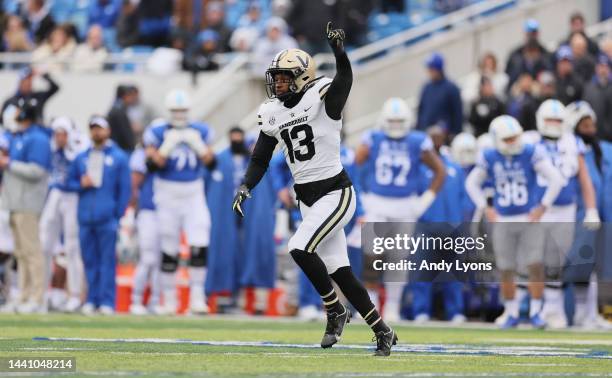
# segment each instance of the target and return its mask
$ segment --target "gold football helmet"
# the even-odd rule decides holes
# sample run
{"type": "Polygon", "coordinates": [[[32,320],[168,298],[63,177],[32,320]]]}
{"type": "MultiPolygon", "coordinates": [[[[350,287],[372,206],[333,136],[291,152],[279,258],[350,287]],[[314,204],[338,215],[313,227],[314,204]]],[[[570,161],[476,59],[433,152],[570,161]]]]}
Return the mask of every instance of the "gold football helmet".
{"type": "Polygon", "coordinates": [[[288,49],[280,52],[276,55],[266,72],[266,89],[269,98],[278,98],[282,100],[293,94],[303,92],[315,78],[316,72],[316,64],[311,56],[303,50],[297,49],[288,49]],[[275,75],[279,73],[288,74],[291,78],[289,84],[289,91],[280,95],[276,93],[276,83],[275,75]]]}

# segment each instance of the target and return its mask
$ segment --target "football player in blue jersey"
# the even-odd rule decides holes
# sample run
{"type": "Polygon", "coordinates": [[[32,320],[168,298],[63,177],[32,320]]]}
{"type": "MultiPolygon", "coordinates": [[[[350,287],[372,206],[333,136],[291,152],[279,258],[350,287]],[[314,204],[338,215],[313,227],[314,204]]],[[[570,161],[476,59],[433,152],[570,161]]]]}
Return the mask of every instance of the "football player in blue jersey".
{"type": "MultiPolygon", "coordinates": [[[[563,283],[573,283],[574,305],[573,325],[588,328],[610,329],[612,324],[605,319],[599,314],[597,299],[597,275],[601,274],[600,263],[606,243],[602,237],[605,233],[605,229],[598,232],[593,231],[591,225],[586,222],[587,207],[583,195],[581,186],[579,184],[576,199],[576,217],[574,242],[569,252],[563,277],[563,283]],[[589,255],[583,253],[585,247],[593,248],[596,253],[589,255]]],[[[606,160],[612,161],[612,144],[597,139],[596,114],[586,101],[578,101],[567,105],[566,110],[566,124],[570,132],[574,132],[584,144],[584,152],[583,156],[595,193],[595,200],[599,213],[604,221],[608,221],[605,203],[609,201],[605,188],[606,160]]]]}
{"type": "Polygon", "coordinates": [[[47,282],[51,281],[52,267],[52,257],[63,235],[63,246],[67,261],[66,271],[67,275],[67,286],[69,297],[64,308],[67,312],[74,312],[81,306],[82,283],[85,277],[79,242],[79,235],[77,218],[78,192],[73,188],[69,188],[68,181],[68,174],[73,160],[80,151],[70,144],[75,127],[71,119],[65,117],[58,117],[53,120],[51,126],[53,133],[51,170],[48,196],[41,216],[40,227],[41,246],[47,259],[47,282]]]}
{"type": "Polygon", "coordinates": [[[495,149],[485,149],[480,155],[476,165],[466,180],[466,190],[478,209],[485,209],[487,220],[494,223],[491,238],[495,254],[496,265],[501,273],[501,286],[505,309],[503,328],[509,328],[518,326],[519,307],[515,295],[516,287],[514,277],[517,270],[529,269],[529,291],[531,295],[530,312],[530,321],[535,328],[544,328],[546,324],[539,315],[542,305],[544,273],[543,264],[543,236],[539,227],[533,227],[531,223],[538,222],[546,210],[553,204],[563,185],[563,179],[548,157],[542,147],[524,143],[522,139],[523,130],[517,120],[509,116],[499,116],[492,121],[489,131],[495,143],[495,149]],[[495,189],[492,206],[488,206],[482,187],[487,178],[491,178],[495,189]],[[543,196],[537,197],[535,191],[537,174],[547,178],[548,186],[543,196]]]}
{"type": "Polygon", "coordinates": [[[132,202],[137,208],[137,227],[139,258],[134,275],[132,295],[132,302],[130,306],[130,313],[137,315],[144,315],[150,313],[154,313],[159,310],[161,293],[160,266],[159,230],[154,202],[153,183],[155,172],[148,169],[146,162],[146,154],[144,148],[139,147],[132,154],[129,161],[132,183],[132,202]],[[148,282],[150,284],[151,294],[148,304],[149,308],[145,307],[143,301],[144,292],[148,282]]]}
{"type": "Polygon", "coordinates": [[[197,314],[208,313],[208,308],[204,291],[210,228],[210,217],[205,197],[203,175],[204,166],[210,167],[214,166],[215,160],[212,150],[208,147],[212,138],[212,132],[206,124],[189,121],[190,99],[184,90],[173,90],[166,96],[166,106],[170,114],[170,119],[168,123],[151,127],[144,134],[143,139],[149,163],[156,167],[157,173],[154,179],[154,198],[159,226],[162,257],[161,264],[161,278],[165,312],[172,314],[176,312],[177,302],[175,280],[175,274],[178,267],[178,259],[181,231],[185,233],[191,256],[189,262],[190,292],[190,312],[197,314]]]}
{"type": "MultiPolygon", "coordinates": [[[[546,210],[541,219],[545,232],[544,256],[546,276],[546,285],[544,295],[544,304],[541,314],[550,328],[565,328],[568,324],[565,314],[562,287],[561,273],[574,238],[575,222],[584,220],[586,226],[591,229],[598,229],[600,222],[593,185],[584,158],[585,147],[581,139],[568,130],[566,123],[566,111],[564,106],[560,101],[553,99],[548,99],[541,104],[536,113],[536,123],[540,138],[538,144],[545,148],[555,167],[559,170],[564,180],[564,186],[553,204],[546,210]],[[580,189],[586,210],[583,219],[576,219],[577,199],[580,189]]],[[[542,196],[547,184],[546,178],[538,176],[536,192],[542,196]]]]}
{"type": "MultiPolygon", "coordinates": [[[[432,141],[424,132],[413,130],[414,118],[413,113],[404,100],[397,98],[390,98],[384,104],[379,122],[379,130],[366,132],[356,154],[356,163],[363,166],[367,172],[364,185],[368,193],[363,198],[367,222],[416,222],[433,202],[444,181],[445,173],[444,165],[434,152],[432,141]],[[431,185],[423,194],[419,195],[419,181],[422,174],[421,165],[429,167],[434,174],[431,185]]],[[[385,272],[386,289],[385,316],[390,322],[399,320],[401,295],[406,277],[388,277],[393,273],[385,272]]]]}
{"type": "MultiPolygon", "coordinates": [[[[453,138],[450,148],[450,153],[452,161],[459,165],[463,172],[463,178],[466,178],[474,167],[475,166],[478,149],[477,140],[471,133],[463,132],[453,138]]],[[[473,219],[475,210],[475,205],[467,195],[464,195],[462,205],[463,221],[469,222],[473,219]]]]}

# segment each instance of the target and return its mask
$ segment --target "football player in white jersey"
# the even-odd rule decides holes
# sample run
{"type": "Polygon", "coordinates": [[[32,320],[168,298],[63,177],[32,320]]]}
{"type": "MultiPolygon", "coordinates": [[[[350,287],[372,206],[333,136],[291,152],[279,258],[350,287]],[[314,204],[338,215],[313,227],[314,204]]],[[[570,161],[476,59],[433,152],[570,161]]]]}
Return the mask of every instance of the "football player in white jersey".
{"type": "MultiPolygon", "coordinates": [[[[567,327],[562,290],[561,272],[574,239],[575,221],[583,221],[576,219],[577,201],[578,194],[582,193],[586,210],[584,220],[586,227],[595,229],[599,227],[600,220],[595,199],[595,193],[584,158],[585,146],[581,139],[570,131],[567,126],[565,106],[559,101],[554,99],[548,99],[541,104],[536,113],[536,124],[540,136],[539,145],[545,148],[564,180],[563,188],[553,204],[543,215],[541,220],[544,224],[545,230],[545,252],[546,284],[542,314],[550,328],[563,328],[567,327]]],[[[547,181],[542,177],[538,176],[537,185],[538,192],[542,193],[547,186],[547,181]]]]}
{"type": "Polygon", "coordinates": [[[350,180],[341,163],[340,154],[342,119],[342,112],[352,85],[352,72],[350,62],[343,46],[344,30],[332,28],[329,22],[327,28],[327,38],[336,58],[337,72],[333,80],[325,77],[315,77],[316,67],[312,57],[302,50],[295,49],[283,50],[276,55],[266,73],[266,84],[270,100],[261,105],[258,116],[261,130],[243,182],[234,199],[233,208],[239,215],[243,215],[241,204],[264,175],[276,145],[280,142],[295,182],[294,186],[303,220],[289,242],[289,250],[292,257],[312,283],[321,297],[327,312],[327,325],[320,347],[328,348],[339,341],[344,327],[350,321],[350,312],[341,302],[331,283],[332,278],[350,302],[374,331],[377,344],[375,356],[388,356],[397,339],[395,332],[385,324],[368,295],[367,291],[351,271],[348,257],[346,237],[343,229],[353,216],[356,204],[355,193],[350,180]]]}

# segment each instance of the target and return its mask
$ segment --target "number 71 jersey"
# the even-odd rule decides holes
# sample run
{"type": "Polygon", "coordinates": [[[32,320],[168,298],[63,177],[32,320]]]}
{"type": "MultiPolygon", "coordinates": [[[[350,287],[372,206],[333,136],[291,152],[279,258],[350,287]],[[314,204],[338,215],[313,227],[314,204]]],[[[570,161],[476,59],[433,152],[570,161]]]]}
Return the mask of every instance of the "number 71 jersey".
{"type": "Polygon", "coordinates": [[[326,113],[324,99],[331,82],[330,78],[322,78],[306,91],[299,103],[292,108],[285,107],[281,101],[277,99],[266,102],[259,108],[258,121],[262,132],[277,139],[281,145],[288,165],[294,178],[295,183],[302,184],[329,178],[339,174],[343,169],[340,158],[340,146],[341,142],[340,133],[342,125],[342,120],[333,120],[326,113]]]}

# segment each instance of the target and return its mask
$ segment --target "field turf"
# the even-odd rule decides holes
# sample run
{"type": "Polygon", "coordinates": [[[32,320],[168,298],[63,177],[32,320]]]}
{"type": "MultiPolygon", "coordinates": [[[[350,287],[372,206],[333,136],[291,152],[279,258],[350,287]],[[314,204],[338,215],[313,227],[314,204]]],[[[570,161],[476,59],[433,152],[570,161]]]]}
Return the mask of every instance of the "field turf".
{"type": "MultiPolygon", "coordinates": [[[[339,377],[452,376],[612,376],[612,332],[538,331],[527,329],[501,331],[489,326],[443,327],[435,324],[428,326],[405,325],[396,327],[401,342],[390,358],[373,358],[373,347],[371,330],[359,319],[347,326],[343,340],[332,349],[324,350],[317,347],[324,327],[322,322],[305,323],[287,319],[273,318],[264,319],[204,317],[147,317],[115,316],[111,317],[49,314],[44,316],[0,315],[0,357],[76,357],[77,371],[66,376],[155,376],[168,377],[191,376],[217,377],[278,376],[296,377],[333,376],[339,377]]],[[[0,376],[24,376],[17,374],[0,372],[0,376]]]]}

